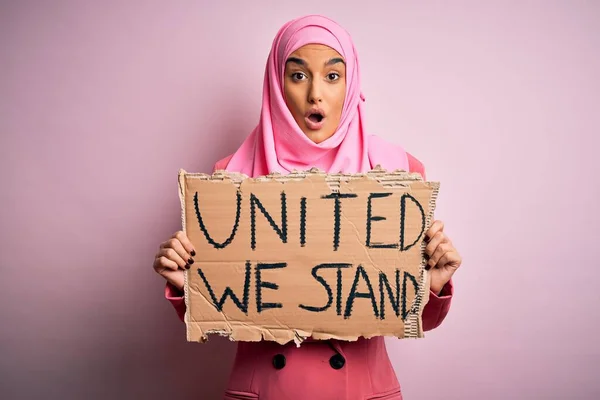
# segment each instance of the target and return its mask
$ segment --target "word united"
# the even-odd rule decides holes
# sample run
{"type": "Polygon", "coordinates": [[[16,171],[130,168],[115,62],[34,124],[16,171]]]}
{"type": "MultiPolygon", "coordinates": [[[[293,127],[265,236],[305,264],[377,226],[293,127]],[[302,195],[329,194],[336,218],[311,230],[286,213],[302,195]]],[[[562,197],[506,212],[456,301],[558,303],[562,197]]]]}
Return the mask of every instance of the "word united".
{"type": "MultiPolygon", "coordinates": [[[[419,240],[423,234],[425,226],[425,214],[422,206],[414,197],[407,193],[402,195],[400,199],[400,215],[399,242],[389,244],[375,243],[371,242],[373,222],[386,220],[385,216],[372,216],[373,199],[388,197],[394,193],[387,193],[370,193],[367,199],[366,232],[366,240],[365,245],[369,248],[397,248],[401,251],[406,251],[412,248],[419,240]],[[408,200],[412,202],[419,208],[421,216],[421,229],[416,239],[410,244],[405,244],[406,209],[408,200]]],[[[282,224],[278,225],[270,214],[265,208],[261,202],[254,194],[250,193],[250,222],[251,226],[250,245],[252,250],[256,250],[256,229],[257,209],[263,215],[283,243],[288,243],[288,230],[287,203],[286,194],[282,190],[280,212],[282,224]]],[[[222,249],[231,244],[234,239],[239,226],[242,200],[242,195],[238,190],[236,201],[236,212],[235,221],[230,235],[224,242],[220,243],[214,240],[209,233],[203,220],[199,205],[197,191],[194,196],[194,207],[199,226],[206,239],[214,248],[222,249]]],[[[333,250],[338,251],[341,236],[341,230],[342,198],[356,198],[358,194],[348,193],[333,193],[322,197],[322,199],[334,199],[333,250]]],[[[300,229],[299,240],[302,247],[306,246],[306,207],[307,199],[303,196],[300,200],[300,229]]]]}

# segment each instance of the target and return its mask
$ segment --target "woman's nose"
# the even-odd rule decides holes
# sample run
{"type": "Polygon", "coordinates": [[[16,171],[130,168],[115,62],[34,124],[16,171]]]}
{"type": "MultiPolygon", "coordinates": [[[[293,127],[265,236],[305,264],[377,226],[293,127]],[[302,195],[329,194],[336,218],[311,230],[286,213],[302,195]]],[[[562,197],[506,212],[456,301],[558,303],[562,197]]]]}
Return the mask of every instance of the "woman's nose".
{"type": "Polygon", "coordinates": [[[310,90],[308,99],[309,103],[314,104],[321,102],[322,102],[322,97],[321,90],[318,83],[312,82],[310,90]]]}

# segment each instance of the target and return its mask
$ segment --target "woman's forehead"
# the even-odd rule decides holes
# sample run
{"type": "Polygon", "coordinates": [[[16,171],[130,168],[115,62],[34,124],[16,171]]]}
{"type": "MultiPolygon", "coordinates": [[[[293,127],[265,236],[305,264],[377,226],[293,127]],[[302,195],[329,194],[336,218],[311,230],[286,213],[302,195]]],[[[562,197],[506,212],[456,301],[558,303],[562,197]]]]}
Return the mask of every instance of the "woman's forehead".
{"type": "Polygon", "coordinates": [[[344,58],[336,50],[326,45],[320,44],[307,44],[302,46],[291,53],[289,57],[310,58],[323,58],[323,59],[335,57],[344,58]]]}

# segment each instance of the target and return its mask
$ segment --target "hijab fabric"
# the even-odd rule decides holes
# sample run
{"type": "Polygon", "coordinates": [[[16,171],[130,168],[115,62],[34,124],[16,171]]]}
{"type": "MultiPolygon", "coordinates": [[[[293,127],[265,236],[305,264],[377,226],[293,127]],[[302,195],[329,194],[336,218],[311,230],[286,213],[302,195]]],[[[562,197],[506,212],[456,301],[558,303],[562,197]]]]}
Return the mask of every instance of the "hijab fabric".
{"type": "Polygon", "coordinates": [[[288,22],[280,29],[275,38],[267,62],[264,79],[262,105],[259,123],[227,163],[226,170],[234,172],[240,172],[252,177],[262,176],[276,171],[284,175],[296,170],[305,170],[315,167],[329,173],[352,173],[367,172],[378,164],[389,171],[397,169],[408,170],[408,157],[403,149],[365,132],[363,103],[364,99],[361,91],[359,62],[354,45],[348,32],[332,20],[320,15],[309,15],[288,22]],[[346,65],[346,94],[339,126],[333,136],[318,144],[313,142],[305,135],[296,122],[286,104],[284,96],[284,74],[286,61],[290,54],[306,44],[318,44],[325,45],[335,50],[344,58],[346,65]]]}

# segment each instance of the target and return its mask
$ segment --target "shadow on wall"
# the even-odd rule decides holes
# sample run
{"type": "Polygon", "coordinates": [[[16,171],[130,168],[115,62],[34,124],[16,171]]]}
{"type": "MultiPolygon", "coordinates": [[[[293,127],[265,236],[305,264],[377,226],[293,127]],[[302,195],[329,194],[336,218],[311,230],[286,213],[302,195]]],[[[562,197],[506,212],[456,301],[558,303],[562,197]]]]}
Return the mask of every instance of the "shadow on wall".
{"type": "Polygon", "coordinates": [[[256,94],[251,101],[246,100],[234,90],[222,94],[228,101],[215,105],[209,116],[203,116],[194,123],[200,128],[194,129],[193,137],[190,142],[203,156],[202,161],[192,163],[187,172],[200,172],[211,173],[213,167],[216,162],[234,153],[251,133],[259,122],[261,107],[262,92],[256,94]]]}
{"type": "MultiPolygon", "coordinates": [[[[165,398],[188,399],[218,399],[222,397],[227,384],[237,344],[226,338],[211,334],[207,343],[186,343],[183,323],[181,329],[176,329],[164,345],[172,351],[167,361],[164,373],[168,373],[169,379],[164,382],[170,389],[169,391],[171,395],[165,398]]],[[[153,396],[149,392],[145,395],[153,396]]]]}
{"type": "Polygon", "coordinates": [[[186,342],[185,324],[178,319],[173,310],[158,307],[158,311],[153,313],[152,319],[145,315],[145,322],[130,329],[129,335],[113,336],[106,341],[113,343],[98,343],[101,348],[94,360],[80,360],[79,378],[85,378],[74,383],[76,390],[65,388],[65,376],[62,377],[62,387],[55,398],[88,399],[92,400],[109,399],[137,399],[156,400],[175,399],[180,400],[221,399],[227,384],[233,360],[235,355],[236,343],[212,334],[207,343],[186,342]],[[142,333],[147,327],[156,329],[142,333]]]}

